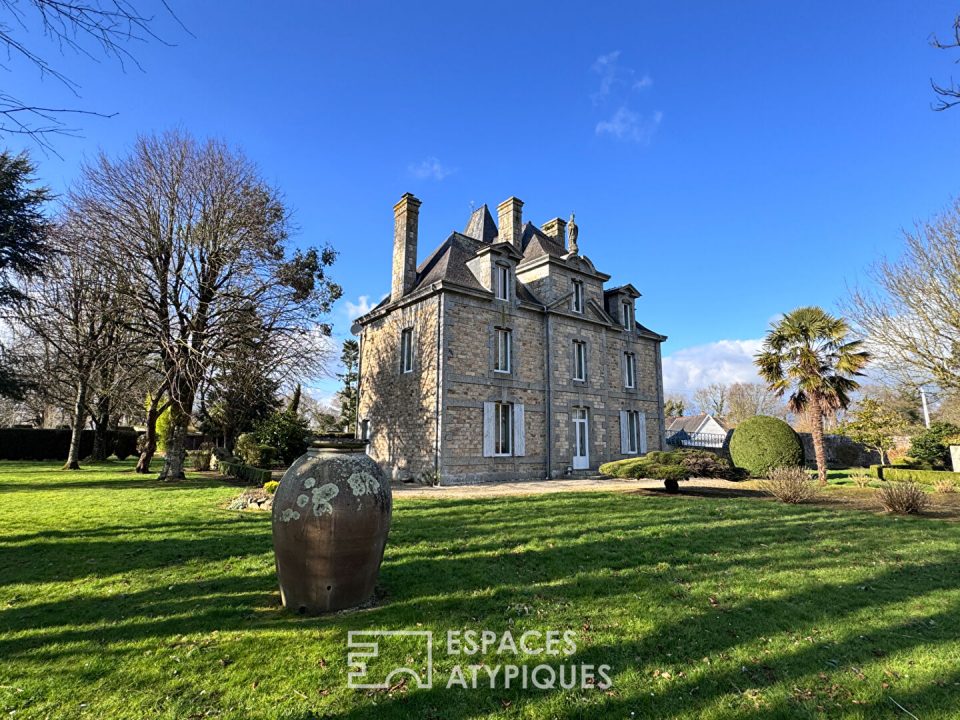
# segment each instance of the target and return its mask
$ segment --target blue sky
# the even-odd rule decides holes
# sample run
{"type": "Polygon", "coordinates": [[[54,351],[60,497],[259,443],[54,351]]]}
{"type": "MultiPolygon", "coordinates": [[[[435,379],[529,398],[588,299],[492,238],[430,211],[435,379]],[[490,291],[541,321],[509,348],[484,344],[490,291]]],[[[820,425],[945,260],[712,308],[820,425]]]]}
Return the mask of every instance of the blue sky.
{"type": "Polygon", "coordinates": [[[378,300],[389,288],[393,203],[407,190],[421,198],[420,259],[453,229],[462,229],[472,204],[495,204],[513,194],[525,201],[524,217],[539,224],[552,217],[577,214],[581,250],[618,282],[632,282],[641,290],[637,320],[671,337],[664,348],[667,389],[688,391],[709,380],[748,379],[751,355],[771,318],[802,303],[834,308],[873,259],[899,251],[901,229],[940,210],[955,193],[960,111],[933,113],[929,78],[948,79],[956,57],[928,46],[930,33],[948,34],[957,6],[947,2],[758,2],[514,3],[252,3],[188,3],[170,0],[192,37],[158,9],[157,30],[172,46],[154,42],[134,49],[144,71],[70,55],[52,58],[81,86],[80,99],[14,61],[3,78],[8,93],[38,102],[119,113],[112,119],[83,119],[83,138],[55,140],[60,157],[36,155],[43,179],[59,191],[76,178],[80,162],[100,148],[119,154],[137,134],[181,126],[199,136],[216,135],[242,148],[283,191],[295,211],[301,244],[331,242],[341,253],[334,273],[346,292],[333,317],[338,337],[348,335],[350,309],[378,300]]]}

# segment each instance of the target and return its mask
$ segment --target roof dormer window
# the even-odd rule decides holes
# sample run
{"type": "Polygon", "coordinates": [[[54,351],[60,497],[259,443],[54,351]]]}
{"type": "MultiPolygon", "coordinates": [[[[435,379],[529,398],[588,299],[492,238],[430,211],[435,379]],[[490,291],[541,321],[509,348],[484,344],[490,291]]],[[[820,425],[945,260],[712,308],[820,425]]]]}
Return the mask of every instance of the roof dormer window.
{"type": "Polygon", "coordinates": [[[584,311],[584,291],[583,282],[579,280],[573,280],[573,289],[572,308],[573,312],[582,314],[584,311]]]}
{"type": "Polygon", "coordinates": [[[507,265],[495,264],[494,287],[495,299],[506,301],[510,299],[510,269],[507,265]]]}
{"type": "Polygon", "coordinates": [[[634,304],[628,301],[623,301],[621,308],[622,309],[621,316],[622,326],[627,331],[631,331],[634,326],[634,304]]]}

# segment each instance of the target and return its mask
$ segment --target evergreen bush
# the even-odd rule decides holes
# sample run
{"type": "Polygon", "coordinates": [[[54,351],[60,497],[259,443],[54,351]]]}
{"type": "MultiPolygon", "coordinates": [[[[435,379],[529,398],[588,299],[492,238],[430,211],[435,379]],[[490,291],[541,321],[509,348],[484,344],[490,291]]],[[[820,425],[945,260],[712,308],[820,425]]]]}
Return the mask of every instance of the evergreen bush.
{"type": "Polygon", "coordinates": [[[766,416],[755,416],[739,424],[731,437],[729,449],[733,464],[753,477],[766,477],[772,469],[780,467],[793,467],[802,466],[804,462],[803,446],[797,433],[782,419],[766,416]]]}

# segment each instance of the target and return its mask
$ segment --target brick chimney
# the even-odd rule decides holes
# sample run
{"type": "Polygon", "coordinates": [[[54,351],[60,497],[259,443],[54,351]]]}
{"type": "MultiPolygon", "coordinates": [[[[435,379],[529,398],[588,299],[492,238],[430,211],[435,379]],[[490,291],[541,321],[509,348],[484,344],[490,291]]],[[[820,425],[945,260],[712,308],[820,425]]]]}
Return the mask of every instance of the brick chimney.
{"type": "Polygon", "coordinates": [[[410,193],[405,193],[394,207],[395,214],[391,301],[397,301],[412,290],[416,279],[416,272],[419,208],[422,202],[410,193]]]}
{"type": "Polygon", "coordinates": [[[498,205],[499,242],[510,242],[519,250],[522,228],[522,210],[523,202],[515,197],[511,197],[498,205]]]}
{"type": "Polygon", "coordinates": [[[566,221],[558,217],[547,221],[542,227],[543,232],[558,242],[562,247],[566,248],[566,221]]]}

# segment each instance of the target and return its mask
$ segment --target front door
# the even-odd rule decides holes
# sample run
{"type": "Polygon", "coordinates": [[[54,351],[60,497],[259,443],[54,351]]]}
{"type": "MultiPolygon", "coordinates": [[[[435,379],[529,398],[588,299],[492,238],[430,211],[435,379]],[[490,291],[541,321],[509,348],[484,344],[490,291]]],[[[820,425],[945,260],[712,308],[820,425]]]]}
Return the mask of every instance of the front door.
{"type": "Polygon", "coordinates": [[[572,465],[573,469],[577,470],[588,469],[590,464],[589,457],[589,434],[588,413],[586,408],[574,408],[573,414],[574,434],[574,453],[572,465]]]}

